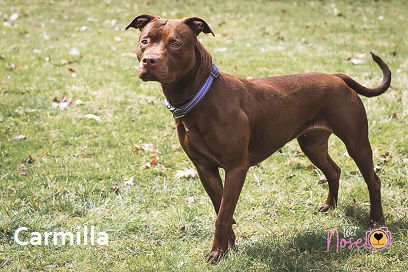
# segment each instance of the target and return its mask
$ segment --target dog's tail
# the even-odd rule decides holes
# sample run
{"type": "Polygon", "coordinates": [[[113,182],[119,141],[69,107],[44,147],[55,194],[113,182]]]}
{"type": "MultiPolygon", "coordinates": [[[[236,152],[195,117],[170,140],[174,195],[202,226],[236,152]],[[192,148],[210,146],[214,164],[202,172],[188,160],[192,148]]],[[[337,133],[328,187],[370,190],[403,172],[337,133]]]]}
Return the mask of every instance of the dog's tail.
{"type": "Polygon", "coordinates": [[[342,79],[347,85],[358,93],[358,94],[363,95],[367,97],[371,97],[380,95],[386,91],[389,87],[391,82],[391,72],[388,67],[380,57],[371,52],[370,52],[374,61],[378,64],[381,69],[383,73],[383,79],[380,85],[375,88],[368,88],[363,86],[348,76],[344,74],[333,74],[336,76],[342,79]]]}

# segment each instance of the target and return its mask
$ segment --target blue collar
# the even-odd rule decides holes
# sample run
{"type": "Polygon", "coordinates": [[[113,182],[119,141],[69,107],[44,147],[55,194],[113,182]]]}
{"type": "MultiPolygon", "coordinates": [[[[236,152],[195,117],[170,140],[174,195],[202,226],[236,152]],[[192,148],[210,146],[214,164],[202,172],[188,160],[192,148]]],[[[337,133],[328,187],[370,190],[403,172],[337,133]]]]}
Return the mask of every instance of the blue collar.
{"type": "Polygon", "coordinates": [[[166,100],[165,99],[165,104],[168,109],[173,113],[173,117],[176,119],[180,118],[184,116],[190,112],[205,96],[211,87],[214,80],[214,79],[218,77],[219,73],[218,68],[213,64],[211,73],[202,87],[198,90],[196,94],[185,102],[182,103],[182,106],[178,107],[174,105],[170,104],[170,102],[166,100]]]}

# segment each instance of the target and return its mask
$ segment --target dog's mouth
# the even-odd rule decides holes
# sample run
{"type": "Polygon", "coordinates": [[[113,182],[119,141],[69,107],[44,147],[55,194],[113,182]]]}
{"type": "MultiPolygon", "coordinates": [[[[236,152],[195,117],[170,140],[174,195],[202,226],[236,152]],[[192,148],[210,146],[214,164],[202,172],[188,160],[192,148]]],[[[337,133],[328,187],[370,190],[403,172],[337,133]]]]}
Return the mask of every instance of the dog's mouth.
{"type": "Polygon", "coordinates": [[[143,80],[144,81],[156,81],[160,83],[169,83],[169,79],[167,74],[164,71],[147,69],[143,67],[139,71],[139,78],[143,80]]]}
{"type": "Polygon", "coordinates": [[[144,81],[159,81],[156,76],[152,73],[148,71],[144,70],[141,70],[139,73],[139,78],[143,80],[144,81]]]}

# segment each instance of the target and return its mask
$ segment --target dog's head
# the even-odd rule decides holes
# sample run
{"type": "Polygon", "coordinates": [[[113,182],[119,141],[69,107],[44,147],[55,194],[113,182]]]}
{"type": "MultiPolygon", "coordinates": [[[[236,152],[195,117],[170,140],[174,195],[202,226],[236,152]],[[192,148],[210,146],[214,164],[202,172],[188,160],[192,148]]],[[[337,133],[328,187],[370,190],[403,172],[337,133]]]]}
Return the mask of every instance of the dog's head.
{"type": "Polygon", "coordinates": [[[137,57],[139,61],[139,77],[144,81],[157,81],[161,83],[172,83],[177,81],[193,69],[202,56],[197,56],[200,52],[200,50],[204,50],[197,40],[197,35],[202,32],[214,34],[211,29],[205,21],[197,17],[193,17],[174,20],[161,19],[160,17],[145,14],[136,17],[125,29],[136,28],[141,31],[138,42],[137,51],[137,57]]]}

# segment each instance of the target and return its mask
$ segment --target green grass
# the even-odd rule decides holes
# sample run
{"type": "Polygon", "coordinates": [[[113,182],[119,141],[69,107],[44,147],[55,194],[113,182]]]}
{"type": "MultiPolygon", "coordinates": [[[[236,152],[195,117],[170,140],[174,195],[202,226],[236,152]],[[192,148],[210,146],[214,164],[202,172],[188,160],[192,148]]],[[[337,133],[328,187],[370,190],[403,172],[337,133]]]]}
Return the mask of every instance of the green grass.
{"type": "Polygon", "coordinates": [[[10,1],[0,0],[0,184],[0,270],[9,271],[329,271],[408,271],[407,169],[408,39],[407,23],[408,5],[403,1],[143,1],[50,1],[30,0],[10,1]],[[221,71],[245,77],[257,77],[310,71],[347,73],[366,86],[375,86],[381,78],[380,70],[370,58],[368,52],[373,50],[388,63],[393,73],[392,88],[382,96],[363,100],[367,110],[375,163],[383,183],[383,201],[386,223],[393,235],[393,248],[383,251],[357,250],[325,253],[326,234],[330,228],[356,229],[356,236],[362,236],[368,228],[369,209],[367,188],[353,161],[346,156],[344,144],[333,136],[330,141],[330,154],[342,169],[338,209],[325,214],[315,213],[326,197],[328,185],[317,185],[321,172],[308,168],[310,162],[299,153],[297,142],[292,142],[259,166],[250,170],[234,216],[236,220],[237,248],[215,267],[204,262],[211,246],[215,217],[211,203],[198,178],[176,180],[175,171],[193,166],[177,145],[177,139],[171,115],[164,106],[160,86],[156,83],[144,83],[137,78],[137,61],[132,55],[135,51],[137,32],[122,30],[134,17],[145,12],[171,18],[198,16],[206,19],[217,37],[200,35],[200,39],[209,50],[221,71]],[[34,231],[74,230],[84,224],[109,233],[109,245],[101,247],[37,246],[17,246],[13,240],[13,232],[23,225],[34,231]],[[158,160],[163,166],[146,169],[140,167],[154,157],[150,152],[133,152],[134,144],[152,143],[158,150],[158,160]],[[51,107],[53,98],[65,96],[71,99],[81,99],[85,104],[69,106],[63,110],[51,107]],[[365,53],[362,64],[355,65],[346,59],[354,53],[365,53]],[[101,122],[83,117],[88,113],[101,117],[101,122]],[[134,185],[125,185],[124,180],[134,175],[134,185]],[[32,164],[21,162],[30,155],[36,160],[32,164]],[[22,164],[28,170],[25,176],[18,170],[22,164]],[[14,22],[9,19],[14,12],[20,15],[14,22]],[[26,140],[15,140],[17,135],[26,135],[26,140]],[[81,53],[76,56],[70,53],[74,47],[81,53]],[[195,202],[185,200],[192,196],[195,202]]]}

